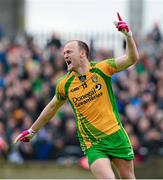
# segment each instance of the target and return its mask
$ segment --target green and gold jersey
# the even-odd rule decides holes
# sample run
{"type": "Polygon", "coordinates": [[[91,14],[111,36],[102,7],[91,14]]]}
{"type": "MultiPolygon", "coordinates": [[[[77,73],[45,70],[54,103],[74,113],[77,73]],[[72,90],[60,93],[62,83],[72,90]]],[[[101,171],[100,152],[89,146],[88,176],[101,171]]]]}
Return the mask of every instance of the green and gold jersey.
{"type": "Polygon", "coordinates": [[[117,71],[114,59],[109,59],[99,62],[90,62],[89,67],[89,71],[83,76],[79,77],[76,72],[72,71],[67,73],[64,77],[59,80],[56,89],[56,95],[58,99],[68,99],[72,107],[76,117],[76,122],[78,131],[78,135],[81,145],[82,150],[86,150],[94,144],[95,144],[102,138],[115,132],[120,129],[120,120],[115,100],[112,89],[111,82],[111,76],[117,71]]]}

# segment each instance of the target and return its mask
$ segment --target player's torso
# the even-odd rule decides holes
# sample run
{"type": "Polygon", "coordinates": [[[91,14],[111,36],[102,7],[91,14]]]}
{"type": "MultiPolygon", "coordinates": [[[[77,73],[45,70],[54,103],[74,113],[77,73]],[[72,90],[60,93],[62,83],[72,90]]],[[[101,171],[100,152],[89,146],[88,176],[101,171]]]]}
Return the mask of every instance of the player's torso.
{"type": "Polygon", "coordinates": [[[112,103],[110,99],[109,91],[112,91],[111,86],[112,85],[108,86],[106,80],[100,75],[95,71],[91,71],[91,68],[86,74],[86,75],[81,77],[75,76],[69,87],[68,94],[68,98],[71,103],[71,104],[75,110],[78,121],[77,123],[78,123],[79,130],[84,136],[84,131],[83,126],[87,129],[95,132],[95,136],[98,138],[107,135],[105,134],[110,134],[119,129],[119,126],[116,118],[114,113],[112,103]]]}

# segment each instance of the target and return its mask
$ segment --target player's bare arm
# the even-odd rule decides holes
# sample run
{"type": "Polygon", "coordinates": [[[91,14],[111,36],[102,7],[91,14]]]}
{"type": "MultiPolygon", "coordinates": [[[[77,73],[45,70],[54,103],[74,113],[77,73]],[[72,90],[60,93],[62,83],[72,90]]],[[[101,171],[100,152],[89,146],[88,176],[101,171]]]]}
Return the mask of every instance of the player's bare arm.
{"type": "Polygon", "coordinates": [[[35,132],[39,131],[56,113],[58,109],[62,106],[65,101],[64,99],[64,101],[58,100],[56,96],[53,97],[53,98],[44,109],[38,118],[31,127],[31,129],[35,132]]]}
{"type": "Polygon", "coordinates": [[[117,67],[117,71],[121,71],[136,63],[138,61],[139,57],[138,51],[134,40],[132,34],[132,33],[128,26],[126,22],[124,22],[118,12],[117,14],[119,22],[115,21],[114,22],[114,23],[117,29],[122,32],[125,36],[126,42],[126,51],[125,55],[121,56],[122,57],[115,58],[116,63],[117,67]]]}
{"type": "Polygon", "coordinates": [[[19,142],[17,141],[29,142],[36,133],[51,119],[56,113],[59,108],[63,105],[66,100],[60,100],[56,98],[58,97],[54,96],[53,98],[47,105],[41,113],[37,119],[33,124],[30,129],[24,131],[15,139],[15,143],[19,142]]]}

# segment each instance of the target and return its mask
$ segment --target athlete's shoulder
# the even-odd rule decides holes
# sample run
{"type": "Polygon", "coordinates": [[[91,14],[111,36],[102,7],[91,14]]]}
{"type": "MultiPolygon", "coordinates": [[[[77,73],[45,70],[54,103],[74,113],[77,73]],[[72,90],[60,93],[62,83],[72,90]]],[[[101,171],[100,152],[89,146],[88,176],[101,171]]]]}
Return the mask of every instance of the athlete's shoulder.
{"type": "Polygon", "coordinates": [[[117,68],[116,63],[114,58],[109,58],[111,59],[105,59],[99,62],[94,63],[94,67],[99,69],[109,76],[113,76],[111,75],[117,72],[117,68]]]}
{"type": "Polygon", "coordinates": [[[66,74],[62,76],[58,79],[56,87],[56,91],[54,92],[56,92],[56,96],[58,100],[65,100],[67,98],[66,95],[65,89],[66,85],[65,87],[67,81],[72,77],[72,72],[67,72],[66,74]]]}
{"type": "Polygon", "coordinates": [[[92,61],[90,61],[90,66],[92,67],[96,67],[106,64],[110,65],[112,68],[116,68],[116,66],[117,68],[116,63],[114,58],[108,58],[110,59],[105,59],[101,61],[98,62],[94,60],[92,61]]]}
{"type": "Polygon", "coordinates": [[[65,84],[69,78],[70,79],[73,75],[74,77],[74,75],[73,71],[70,71],[68,72],[64,75],[59,78],[58,80],[58,84],[65,84]]]}
{"type": "Polygon", "coordinates": [[[99,62],[98,65],[105,65],[106,64],[110,66],[111,67],[116,69],[117,68],[116,63],[114,58],[109,58],[111,59],[105,59],[99,62]]]}

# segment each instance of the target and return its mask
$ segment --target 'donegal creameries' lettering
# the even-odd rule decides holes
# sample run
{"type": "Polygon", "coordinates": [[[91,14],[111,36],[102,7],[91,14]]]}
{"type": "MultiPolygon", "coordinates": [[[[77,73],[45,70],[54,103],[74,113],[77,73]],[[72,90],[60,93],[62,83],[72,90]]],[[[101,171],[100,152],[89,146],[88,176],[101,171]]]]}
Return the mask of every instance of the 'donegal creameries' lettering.
{"type": "Polygon", "coordinates": [[[96,98],[97,98],[102,95],[102,92],[98,93],[100,92],[96,91],[96,88],[93,88],[92,90],[85,94],[81,96],[77,97],[73,97],[72,100],[76,107],[78,107],[91,101],[95,99],[96,98]]]}

